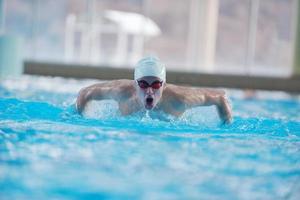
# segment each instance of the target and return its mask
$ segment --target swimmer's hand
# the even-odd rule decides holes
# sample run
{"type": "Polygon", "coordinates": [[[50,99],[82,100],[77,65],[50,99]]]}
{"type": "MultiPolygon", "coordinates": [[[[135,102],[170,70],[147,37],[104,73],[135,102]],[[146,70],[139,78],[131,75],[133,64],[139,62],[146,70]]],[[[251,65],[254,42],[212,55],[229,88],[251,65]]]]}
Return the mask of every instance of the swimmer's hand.
{"type": "Polygon", "coordinates": [[[225,95],[221,95],[219,98],[219,100],[217,104],[216,104],[219,116],[222,121],[223,124],[230,124],[232,121],[232,116],[231,107],[228,100],[225,95]]]}
{"type": "Polygon", "coordinates": [[[81,90],[80,91],[76,100],[76,109],[79,114],[83,114],[82,113],[86,104],[88,100],[88,92],[85,88],[81,90]]]}

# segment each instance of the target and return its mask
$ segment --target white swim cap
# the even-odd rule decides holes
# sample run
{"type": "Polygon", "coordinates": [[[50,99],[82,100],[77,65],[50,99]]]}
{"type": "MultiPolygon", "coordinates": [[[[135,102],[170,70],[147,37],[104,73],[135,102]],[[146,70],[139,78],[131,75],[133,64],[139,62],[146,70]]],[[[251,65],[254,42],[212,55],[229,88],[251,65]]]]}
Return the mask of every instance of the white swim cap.
{"type": "Polygon", "coordinates": [[[157,57],[149,56],[150,57],[145,57],[143,58],[136,64],[134,74],[134,79],[136,80],[146,76],[152,76],[157,77],[164,81],[165,83],[166,79],[166,70],[164,64],[160,62],[160,61],[157,57]]]}

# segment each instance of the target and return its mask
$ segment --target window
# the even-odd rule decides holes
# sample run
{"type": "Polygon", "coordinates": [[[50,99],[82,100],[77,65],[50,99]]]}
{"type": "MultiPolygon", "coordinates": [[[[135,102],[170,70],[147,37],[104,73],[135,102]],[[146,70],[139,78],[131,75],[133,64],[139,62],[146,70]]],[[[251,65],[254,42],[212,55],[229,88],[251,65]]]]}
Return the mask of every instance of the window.
{"type": "Polygon", "coordinates": [[[295,14],[294,6],[297,0],[204,0],[73,0],[8,0],[6,4],[5,29],[6,33],[17,34],[25,39],[25,59],[58,62],[66,62],[91,64],[97,66],[112,66],[116,67],[131,66],[143,55],[152,54],[159,56],[167,65],[169,70],[256,75],[289,76],[291,72],[291,68],[293,45],[293,18],[295,14]]]}

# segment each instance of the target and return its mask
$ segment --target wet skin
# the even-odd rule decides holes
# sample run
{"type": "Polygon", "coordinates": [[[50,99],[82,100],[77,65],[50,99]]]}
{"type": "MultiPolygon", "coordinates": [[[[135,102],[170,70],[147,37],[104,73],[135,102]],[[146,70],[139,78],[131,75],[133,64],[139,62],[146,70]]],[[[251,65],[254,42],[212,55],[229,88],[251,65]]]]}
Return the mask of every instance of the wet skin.
{"type": "Polygon", "coordinates": [[[91,100],[95,100],[112,99],[118,102],[119,108],[123,115],[128,115],[143,109],[149,110],[160,111],[176,116],[180,116],[188,109],[194,107],[215,105],[217,108],[219,116],[224,123],[230,123],[232,120],[231,108],[224,91],[220,90],[209,89],[177,86],[172,84],[162,83],[161,87],[157,88],[157,82],[161,82],[160,78],[147,76],[136,81],[134,80],[118,80],[95,84],[87,87],[80,90],[76,103],[77,109],[79,113],[82,113],[87,102],[91,100]],[[142,81],[142,84],[139,85],[138,81],[142,81]]]}
{"type": "Polygon", "coordinates": [[[136,89],[136,93],[138,98],[142,103],[145,108],[145,109],[150,110],[154,108],[162,97],[163,91],[165,85],[161,79],[154,77],[149,76],[151,77],[144,77],[136,81],[135,87],[136,89]],[[144,85],[146,85],[146,88],[140,87],[144,85]],[[141,83],[140,85],[138,84],[141,83]]]}

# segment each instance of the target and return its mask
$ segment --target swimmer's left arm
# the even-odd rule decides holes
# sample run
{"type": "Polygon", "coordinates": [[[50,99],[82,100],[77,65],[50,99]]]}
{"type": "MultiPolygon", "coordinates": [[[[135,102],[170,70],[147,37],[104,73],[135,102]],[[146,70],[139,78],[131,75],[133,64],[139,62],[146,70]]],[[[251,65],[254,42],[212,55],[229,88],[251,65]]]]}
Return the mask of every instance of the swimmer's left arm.
{"type": "Polygon", "coordinates": [[[186,108],[189,108],[197,106],[207,106],[214,105],[218,108],[217,109],[219,116],[224,123],[231,123],[232,119],[231,107],[229,102],[224,91],[220,90],[205,89],[193,88],[185,88],[184,95],[183,100],[184,98],[184,103],[186,108]]]}
{"type": "Polygon", "coordinates": [[[225,93],[223,94],[225,95],[221,95],[214,100],[215,104],[217,107],[218,112],[219,116],[222,120],[224,123],[229,124],[232,122],[232,110],[229,102],[225,93]]]}

